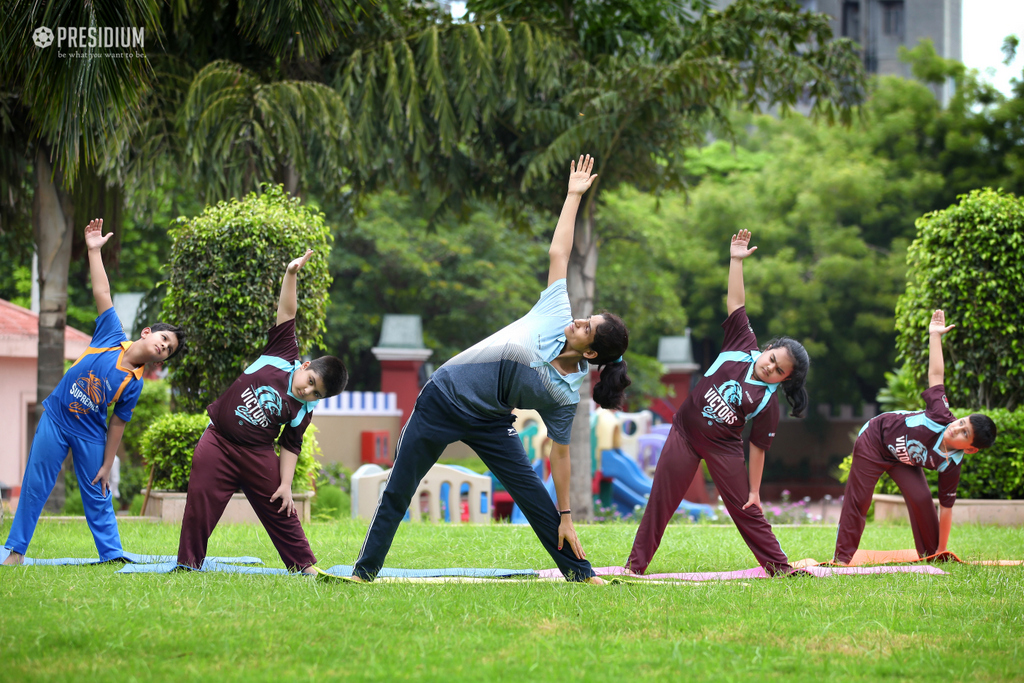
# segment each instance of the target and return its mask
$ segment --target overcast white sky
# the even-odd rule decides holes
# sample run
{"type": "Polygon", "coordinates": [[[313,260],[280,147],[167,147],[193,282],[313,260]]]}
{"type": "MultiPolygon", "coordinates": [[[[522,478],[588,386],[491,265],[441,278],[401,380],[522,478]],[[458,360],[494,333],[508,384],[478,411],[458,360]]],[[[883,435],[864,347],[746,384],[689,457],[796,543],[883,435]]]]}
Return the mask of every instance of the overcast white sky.
{"type": "Polygon", "coordinates": [[[1010,93],[1010,77],[1020,79],[1024,61],[1024,46],[1018,48],[1017,58],[1008,66],[1002,64],[1003,56],[1000,49],[1006,35],[1014,34],[1024,41],[1024,0],[962,0],[963,9],[962,28],[962,58],[965,65],[980,70],[986,79],[1006,94],[1010,93]],[[987,69],[994,69],[994,74],[987,76],[987,69]]]}
{"type": "MultiPolygon", "coordinates": [[[[1010,94],[1010,77],[1021,78],[1021,72],[1024,67],[1024,47],[1018,50],[1018,57],[1008,66],[1002,64],[1003,56],[1000,49],[1004,38],[1010,34],[1015,34],[1024,41],[1024,0],[962,0],[963,13],[962,28],[962,59],[966,66],[979,70],[985,78],[1005,93],[1010,94]],[[989,69],[995,70],[991,75],[987,74],[989,69]]],[[[452,15],[460,18],[465,12],[465,2],[451,2],[452,15]]]]}

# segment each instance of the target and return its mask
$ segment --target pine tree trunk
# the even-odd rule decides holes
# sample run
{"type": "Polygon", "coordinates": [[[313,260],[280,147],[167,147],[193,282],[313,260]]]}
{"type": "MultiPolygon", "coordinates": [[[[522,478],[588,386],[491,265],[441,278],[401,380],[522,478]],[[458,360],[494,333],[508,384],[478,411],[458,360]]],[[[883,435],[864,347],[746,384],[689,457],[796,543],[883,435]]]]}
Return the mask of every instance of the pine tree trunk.
{"type": "MultiPolygon", "coordinates": [[[[577,217],[575,229],[573,250],[569,261],[567,275],[567,288],[574,318],[588,317],[593,314],[593,306],[598,252],[594,222],[593,203],[588,202],[581,216],[577,217]]],[[[580,387],[581,400],[578,406],[571,433],[570,456],[571,460],[570,501],[574,519],[580,521],[593,521],[593,505],[590,424],[591,385],[589,375],[580,387]]]]}
{"type": "MultiPolygon", "coordinates": [[[[37,393],[35,416],[37,424],[43,412],[43,400],[56,388],[64,373],[64,345],[67,305],[68,276],[73,234],[73,207],[70,197],[60,185],[59,179],[55,184],[46,147],[41,144],[37,150],[35,162],[36,186],[33,209],[33,230],[39,266],[39,292],[40,300],[37,366],[37,393]]],[[[54,489],[46,505],[47,510],[59,512],[63,509],[65,496],[64,477],[59,475],[54,489]]]]}

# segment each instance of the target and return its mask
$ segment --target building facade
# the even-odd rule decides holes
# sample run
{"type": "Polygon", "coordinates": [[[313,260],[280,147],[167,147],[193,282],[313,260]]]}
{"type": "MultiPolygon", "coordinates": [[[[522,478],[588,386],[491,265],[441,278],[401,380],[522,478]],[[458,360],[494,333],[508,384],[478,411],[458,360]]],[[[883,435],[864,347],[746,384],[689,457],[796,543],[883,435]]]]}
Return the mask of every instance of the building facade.
{"type": "MultiPolygon", "coordinates": [[[[833,35],[851,38],[860,46],[863,61],[868,74],[895,75],[907,78],[912,77],[910,65],[899,60],[899,47],[913,48],[923,39],[931,40],[938,55],[962,62],[961,32],[962,14],[962,0],[796,0],[808,11],[821,12],[831,17],[833,35]]],[[[953,94],[953,82],[932,87],[937,98],[944,106],[953,94]]],[[[732,0],[716,0],[715,4],[720,10],[731,4],[732,0]]]]}

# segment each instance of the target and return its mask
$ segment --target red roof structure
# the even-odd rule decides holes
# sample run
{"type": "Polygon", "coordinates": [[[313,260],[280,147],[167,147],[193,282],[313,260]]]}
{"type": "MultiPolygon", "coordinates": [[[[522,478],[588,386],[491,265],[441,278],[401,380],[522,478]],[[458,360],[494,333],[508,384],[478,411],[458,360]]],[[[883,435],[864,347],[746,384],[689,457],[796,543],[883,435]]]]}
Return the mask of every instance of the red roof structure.
{"type": "MultiPolygon", "coordinates": [[[[0,298],[0,357],[37,358],[39,315],[29,310],[0,298]]],[[[65,329],[65,359],[76,360],[88,346],[92,336],[68,326],[65,329]]]]}

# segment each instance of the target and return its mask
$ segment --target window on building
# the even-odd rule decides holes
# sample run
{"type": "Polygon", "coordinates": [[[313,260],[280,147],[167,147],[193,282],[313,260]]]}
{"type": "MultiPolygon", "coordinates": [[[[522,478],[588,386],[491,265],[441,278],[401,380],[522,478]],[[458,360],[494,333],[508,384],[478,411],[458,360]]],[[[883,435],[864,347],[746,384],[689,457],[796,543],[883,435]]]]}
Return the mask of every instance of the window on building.
{"type": "Polygon", "coordinates": [[[894,37],[902,40],[904,32],[904,1],[898,1],[882,2],[883,34],[894,37]]]}
{"type": "Polygon", "coordinates": [[[860,40],[860,3],[847,1],[842,5],[842,36],[856,40],[860,40]]]}

